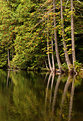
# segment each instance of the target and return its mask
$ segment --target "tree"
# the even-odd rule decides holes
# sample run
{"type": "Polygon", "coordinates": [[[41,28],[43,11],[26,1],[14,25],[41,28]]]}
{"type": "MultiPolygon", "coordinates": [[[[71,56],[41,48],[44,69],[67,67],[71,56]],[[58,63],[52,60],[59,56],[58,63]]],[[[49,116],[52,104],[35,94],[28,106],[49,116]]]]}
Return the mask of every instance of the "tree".
{"type": "Polygon", "coordinates": [[[0,20],[0,32],[1,30],[0,39],[0,44],[2,47],[4,51],[2,51],[4,52],[0,54],[3,56],[4,54],[8,54],[4,57],[8,57],[4,59],[6,60],[3,61],[7,62],[4,64],[7,64],[8,61],[8,67],[10,67],[10,54],[11,52],[10,51],[12,50],[13,42],[13,34],[12,30],[14,29],[14,25],[12,25],[12,21],[13,21],[12,17],[12,13],[10,9],[9,7],[8,9],[7,2],[1,0],[0,5],[1,9],[0,10],[0,17],[1,15],[0,20]]]}
{"type": "Polygon", "coordinates": [[[74,33],[74,26],[73,13],[73,8],[74,10],[73,4],[73,0],[71,0],[71,34],[72,46],[72,54],[73,66],[75,72],[75,64],[76,60],[75,51],[75,46],[74,33]]]}
{"type": "MultiPolygon", "coordinates": [[[[61,0],[60,1],[56,0],[40,0],[42,1],[34,0],[7,0],[2,1],[2,0],[0,2],[0,33],[0,62],[0,67],[4,67],[5,66],[10,68],[33,69],[39,69],[43,67],[48,69],[54,73],[56,65],[59,69],[60,73],[63,69],[64,62],[66,62],[68,67],[69,72],[74,69],[75,72],[75,45],[75,41],[76,39],[76,46],[77,44],[77,37],[74,41],[74,25],[75,25],[75,36],[79,36],[76,32],[78,33],[82,32],[78,30],[78,25],[82,27],[83,26],[79,24],[82,22],[80,18],[80,23],[76,25],[73,20],[73,19],[78,23],[76,19],[77,18],[82,15],[82,12],[81,5],[78,5],[78,3],[79,2],[67,1],[65,0],[64,2],[61,0]],[[75,13],[75,17],[74,18],[73,3],[76,9],[75,13]],[[80,14],[78,17],[78,12],[77,8],[81,9],[80,14]],[[71,62],[73,59],[73,67],[71,63],[71,62]]],[[[76,49],[76,51],[78,47],[77,45],[76,49]]]]}
{"type": "Polygon", "coordinates": [[[55,12],[56,8],[56,7],[55,3],[56,5],[55,0],[53,0],[53,4],[54,14],[54,21],[53,19],[54,23],[54,34],[55,46],[56,56],[59,69],[60,73],[61,71],[62,67],[61,69],[61,64],[59,54],[58,48],[57,37],[57,30],[55,29],[56,25],[56,14],[55,16],[56,10],[55,12]]]}
{"type": "Polygon", "coordinates": [[[71,63],[67,52],[67,48],[65,40],[65,36],[64,29],[64,24],[63,11],[63,5],[62,0],[60,0],[61,8],[61,23],[62,31],[62,35],[63,43],[64,51],[66,62],[68,66],[69,71],[71,71],[71,63]]]}

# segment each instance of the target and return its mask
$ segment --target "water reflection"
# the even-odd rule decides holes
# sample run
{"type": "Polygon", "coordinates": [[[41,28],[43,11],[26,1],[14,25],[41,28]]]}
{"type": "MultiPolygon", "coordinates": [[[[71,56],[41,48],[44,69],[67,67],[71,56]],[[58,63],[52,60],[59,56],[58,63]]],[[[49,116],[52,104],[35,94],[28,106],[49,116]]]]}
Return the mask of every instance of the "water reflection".
{"type": "Polygon", "coordinates": [[[62,90],[60,86],[63,80],[65,80],[66,76],[65,78],[64,75],[59,75],[55,84],[54,85],[55,87],[52,93],[54,78],[54,74],[52,73],[50,73],[48,78],[46,91],[45,106],[47,102],[47,112],[46,112],[48,116],[51,115],[51,118],[50,119],[54,121],[56,120],[59,121],[63,121],[61,120],[67,121],[71,121],[72,117],[74,117],[74,112],[72,112],[73,108],[73,101],[75,88],[75,84],[76,86],[80,84],[81,84],[81,82],[79,79],[78,81],[76,75],[73,76],[69,75],[68,76],[63,88],[62,90]],[[50,88],[49,86],[50,84],[50,88]],[[50,104],[52,105],[49,105],[50,104]],[[51,110],[48,110],[49,109],[51,110]]]}
{"type": "MultiPolygon", "coordinates": [[[[78,92],[78,90],[76,90],[83,86],[81,86],[81,81],[79,77],[75,76],[73,78],[70,74],[68,77],[64,75],[60,75],[57,77],[54,73],[40,74],[37,73],[20,71],[21,72],[13,71],[8,71],[6,72],[2,70],[0,70],[0,121],[43,121],[72,121],[70,120],[77,121],[82,121],[80,120],[76,120],[75,117],[76,113],[77,115],[77,111],[73,109],[73,104],[77,105],[78,102],[74,101],[76,98],[76,96],[74,96],[75,90],[78,92]]],[[[83,92],[82,95],[80,96],[83,96],[83,92]]],[[[82,109],[81,112],[83,111],[82,109]]]]}
{"type": "Polygon", "coordinates": [[[64,87],[64,91],[63,91],[61,103],[61,116],[63,116],[62,114],[63,106],[64,108],[65,99],[67,95],[68,89],[70,85],[72,80],[71,75],[69,75],[66,83],[64,87]]]}
{"type": "Polygon", "coordinates": [[[69,110],[69,116],[68,121],[70,121],[72,116],[72,114],[73,102],[74,93],[75,85],[74,86],[76,75],[73,76],[71,91],[70,101],[69,110]]]}
{"type": "Polygon", "coordinates": [[[61,75],[59,75],[56,83],[54,93],[52,106],[52,112],[54,113],[55,106],[57,97],[58,90],[60,83],[61,79],[61,75]]]}

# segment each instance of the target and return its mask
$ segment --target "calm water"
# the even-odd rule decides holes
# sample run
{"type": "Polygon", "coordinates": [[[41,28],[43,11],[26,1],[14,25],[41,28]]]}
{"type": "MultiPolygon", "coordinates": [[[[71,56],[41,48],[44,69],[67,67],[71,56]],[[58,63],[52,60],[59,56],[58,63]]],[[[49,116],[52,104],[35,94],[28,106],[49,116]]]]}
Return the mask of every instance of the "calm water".
{"type": "Polygon", "coordinates": [[[54,76],[52,73],[42,74],[30,72],[20,71],[22,72],[15,72],[9,71],[11,72],[6,72],[2,70],[0,70],[0,121],[83,121],[83,80],[78,76],[74,77],[61,75],[62,76],[54,76]]]}

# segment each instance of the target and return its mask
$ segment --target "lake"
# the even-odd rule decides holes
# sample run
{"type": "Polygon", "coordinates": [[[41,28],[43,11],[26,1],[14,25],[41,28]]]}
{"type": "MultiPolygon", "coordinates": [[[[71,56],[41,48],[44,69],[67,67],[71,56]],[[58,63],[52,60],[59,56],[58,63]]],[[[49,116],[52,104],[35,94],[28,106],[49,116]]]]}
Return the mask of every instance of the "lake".
{"type": "Polygon", "coordinates": [[[0,121],[83,121],[83,80],[80,76],[76,76],[72,77],[69,75],[55,75],[52,73],[39,73],[35,72],[15,71],[8,71],[0,70],[0,121]]]}

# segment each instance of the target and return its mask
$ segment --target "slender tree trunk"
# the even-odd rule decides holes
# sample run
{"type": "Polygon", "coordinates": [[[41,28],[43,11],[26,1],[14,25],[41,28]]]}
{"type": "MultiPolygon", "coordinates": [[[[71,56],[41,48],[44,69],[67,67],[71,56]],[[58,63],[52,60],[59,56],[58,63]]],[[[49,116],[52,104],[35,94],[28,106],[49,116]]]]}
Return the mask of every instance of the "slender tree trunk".
{"type": "Polygon", "coordinates": [[[63,13],[63,9],[62,0],[60,0],[61,6],[61,21],[62,31],[62,35],[63,43],[64,51],[66,62],[68,66],[69,72],[71,71],[70,64],[71,66],[71,63],[67,52],[67,48],[64,35],[65,34],[64,30],[64,26],[63,13]]]}
{"type": "Polygon", "coordinates": [[[55,71],[55,67],[54,60],[53,49],[53,40],[51,41],[52,49],[52,61],[53,71],[55,71]]]}
{"type": "Polygon", "coordinates": [[[10,57],[9,59],[10,56],[10,52],[8,48],[8,68],[10,68],[10,57]]]}
{"type": "Polygon", "coordinates": [[[46,61],[45,60],[46,69],[49,69],[46,61]]]}
{"type": "Polygon", "coordinates": [[[49,49],[49,43],[47,39],[47,48],[48,58],[48,62],[50,70],[52,71],[52,68],[50,60],[49,49]]]}
{"type": "MultiPolygon", "coordinates": [[[[49,50],[49,39],[48,41],[49,36],[49,32],[47,24],[49,22],[49,18],[48,16],[46,20],[46,17],[45,20],[46,26],[45,26],[47,29],[47,34],[45,34],[45,36],[47,39],[47,51],[48,63],[48,67],[46,63],[45,61],[46,67],[46,68],[50,68],[48,69],[52,70],[50,59],[49,50]]],[[[45,15],[46,15],[46,14],[45,13],[45,15]]]]}
{"type": "Polygon", "coordinates": [[[71,16],[71,34],[72,46],[72,54],[73,66],[75,72],[75,63],[76,59],[75,54],[75,46],[74,33],[74,26],[73,13],[73,0],[71,0],[71,13],[72,11],[71,16]]]}
{"type": "MultiPolygon", "coordinates": [[[[61,64],[59,54],[58,48],[57,37],[57,32],[55,28],[56,26],[56,17],[54,13],[54,35],[55,45],[56,57],[59,69],[60,73],[61,71],[61,64]]],[[[54,12],[55,14],[56,5],[55,4],[55,0],[53,0],[53,4],[54,12]]]]}
{"type": "MultiPolygon", "coordinates": [[[[50,70],[52,71],[52,68],[50,59],[49,48],[49,34],[48,25],[47,28],[47,48],[48,58],[48,62],[50,70]]],[[[47,25],[49,22],[49,15],[47,19],[47,25]]]]}

